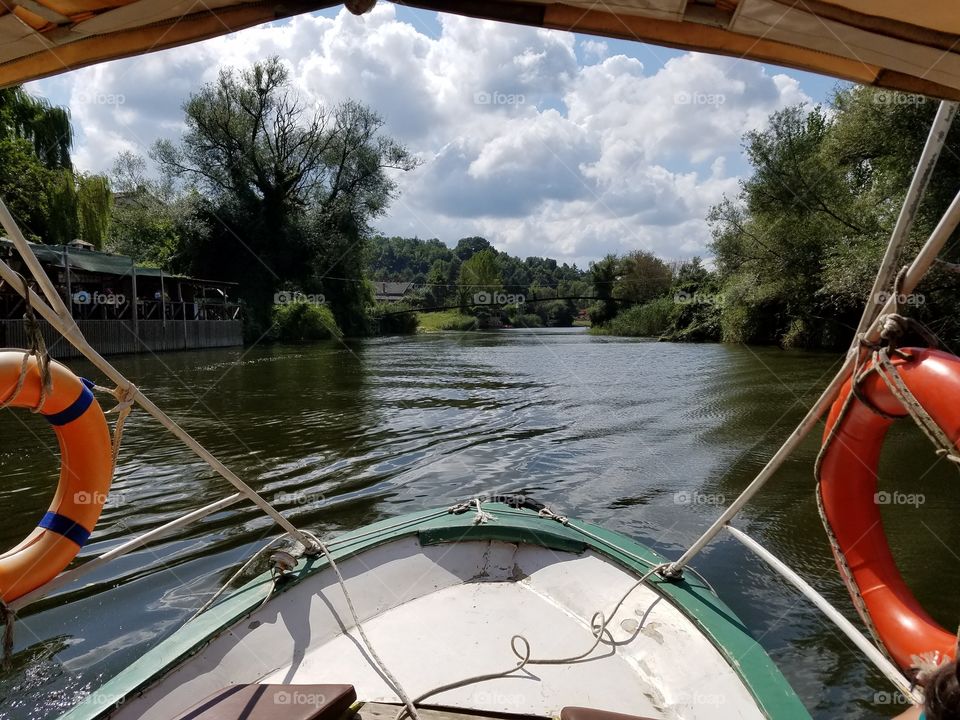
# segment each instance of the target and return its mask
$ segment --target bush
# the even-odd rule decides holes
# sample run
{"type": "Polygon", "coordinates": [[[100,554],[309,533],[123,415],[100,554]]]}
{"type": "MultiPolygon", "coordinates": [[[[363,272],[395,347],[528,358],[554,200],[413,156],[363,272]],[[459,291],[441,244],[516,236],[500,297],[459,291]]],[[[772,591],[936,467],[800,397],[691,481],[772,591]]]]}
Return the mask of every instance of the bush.
{"type": "Polygon", "coordinates": [[[329,307],[308,302],[294,302],[287,304],[275,305],[272,314],[273,323],[272,334],[274,339],[287,343],[302,344],[342,337],[342,333],[329,307]]]}
{"type": "Polygon", "coordinates": [[[514,327],[537,328],[544,327],[544,323],[541,317],[537,314],[518,314],[513,320],[514,327]]]}
{"type": "Polygon", "coordinates": [[[389,335],[412,334],[417,332],[419,322],[417,313],[411,311],[408,305],[401,303],[392,304],[384,303],[379,303],[370,310],[370,320],[369,324],[373,333],[379,335],[389,335]]]}
{"type": "Polygon", "coordinates": [[[672,327],[675,304],[672,298],[661,298],[641,305],[635,306],[623,311],[599,329],[601,333],[623,336],[636,337],[658,337],[669,331],[672,327]]]}
{"type": "Polygon", "coordinates": [[[551,327],[571,327],[576,316],[576,309],[571,301],[557,300],[546,304],[545,308],[546,316],[546,324],[551,327]]]}
{"type": "Polygon", "coordinates": [[[613,317],[615,313],[612,311],[615,306],[611,303],[603,301],[592,304],[588,309],[588,316],[592,326],[601,326],[613,317]]]}
{"type": "Polygon", "coordinates": [[[419,323],[420,329],[427,331],[439,331],[443,330],[460,331],[468,331],[478,329],[478,322],[475,317],[468,315],[462,314],[456,311],[439,311],[419,314],[419,323]]]}

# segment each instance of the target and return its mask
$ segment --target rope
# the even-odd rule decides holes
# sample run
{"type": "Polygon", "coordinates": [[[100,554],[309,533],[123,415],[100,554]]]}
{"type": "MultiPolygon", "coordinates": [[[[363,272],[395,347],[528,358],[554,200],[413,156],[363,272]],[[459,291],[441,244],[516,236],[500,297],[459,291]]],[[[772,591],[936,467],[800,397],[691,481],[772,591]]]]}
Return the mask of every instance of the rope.
{"type": "Polygon", "coordinates": [[[29,349],[25,351],[16,383],[13,389],[0,403],[0,408],[5,408],[15,401],[22,390],[29,370],[29,362],[31,357],[36,358],[37,368],[41,380],[39,398],[37,404],[29,408],[32,413],[40,413],[49,395],[52,391],[53,383],[49,365],[50,361],[49,355],[43,335],[31,305],[28,281],[25,277],[20,276],[23,281],[26,307],[23,319],[25,331],[28,341],[29,349]]]}
{"type": "Polygon", "coordinates": [[[461,514],[468,511],[472,508],[477,510],[472,524],[477,525],[496,520],[496,516],[483,510],[481,499],[476,498],[469,501],[452,506],[446,511],[451,514],[461,514]]]}
{"type": "MultiPolygon", "coordinates": [[[[652,568],[637,580],[618,600],[609,616],[598,610],[591,618],[591,631],[595,639],[588,649],[576,655],[560,658],[531,658],[531,644],[521,633],[511,636],[511,650],[518,660],[517,664],[507,670],[473,676],[439,686],[427,691],[413,700],[412,705],[420,703],[426,699],[445,691],[490,680],[508,677],[522,670],[529,665],[555,665],[572,664],[589,657],[600,644],[606,633],[612,646],[615,642],[612,635],[607,628],[628,597],[654,574],[667,567],[670,563],[663,563],[652,568]],[[522,650],[517,649],[518,642],[522,644],[522,650]]],[[[394,720],[403,720],[411,709],[407,706],[399,710],[394,720]]]]}
{"type": "Polygon", "coordinates": [[[894,312],[884,316],[881,320],[881,340],[885,343],[873,348],[873,367],[891,392],[937,449],[935,453],[955,463],[960,463],[960,456],[955,455],[955,444],[926,411],[903,380],[899,371],[890,358],[891,353],[897,352],[897,347],[901,339],[909,330],[921,336],[929,347],[940,347],[941,343],[938,337],[921,322],[901,314],[902,286],[909,268],[905,266],[899,271],[894,284],[894,312]]]}
{"type": "MultiPolygon", "coordinates": [[[[266,551],[289,536],[284,535],[272,540],[258,550],[215,592],[213,596],[206,601],[187,621],[187,623],[191,622],[210,608],[236,580],[240,576],[266,551]]],[[[272,594],[273,588],[267,595],[268,600],[272,594]]]]}
{"type": "Polygon", "coordinates": [[[122,441],[124,425],[133,408],[138,390],[134,384],[129,383],[124,386],[112,389],[95,385],[94,390],[109,394],[117,400],[117,405],[104,414],[118,413],[112,440],[112,468],[115,470],[122,441]]]}
{"type": "Polygon", "coordinates": [[[956,454],[955,445],[919,402],[904,381],[898,368],[892,361],[892,354],[909,361],[911,356],[897,349],[900,341],[907,332],[917,333],[930,347],[940,347],[939,338],[922,323],[900,313],[902,286],[907,270],[905,266],[898,274],[894,284],[894,311],[880,318],[880,343],[869,343],[863,334],[858,335],[858,349],[851,377],[851,392],[845,397],[837,418],[823,442],[815,463],[816,494],[818,510],[839,569],[857,610],[879,648],[890,657],[886,647],[881,640],[848,564],[826,515],[820,488],[820,480],[822,464],[828,450],[834,441],[853,402],[857,400],[871,411],[886,419],[893,420],[902,417],[888,413],[879,408],[862,393],[860,386],[871,373],[878,374],[892,394],[936,447],[936,454],[953,462],[960,470],[960,457],[956,454]],[[871,360],[870,366],[862,370],[864,361],[869,356],[871,360]]]}
{"type": "MultiPolygon", "coordinates": [[[[36,305],[41,315],[65,338],[101,371],[119,385],[124,386],[130,382],[91,346],[71,316],[68,309],[4,205],[0,199],[0,215],[7,230],[24,261],[30,269],[49,303],[40,297],[36,297],[36,305]]],[[[312,542],[282,514],[218,459],[183,428],[141,393],[136,393],[136,402],[178,439],[282,528],[302,543],[309,546],[312,542]]],[[[18,274],[0,257],[0,274],[8,281],[18,274]]],[[[31,303],[30,290],[25,281],[23,288],[18,288],[18,292],[26,296],[26,303],[31,303]]],[[[40,593],[33,596],[39,600],[40,593]]]]}
{"type": "Polygon", "coordinates": [[[414,703],[409,696],[399,681],[389,669],[376,651],[372,643],[367,636],[354,605],[346,584],[338,566],[326,545],[316,535],[308,531],[301,531],[308,537],[313,540],[334,571],[356,628],[377,670],[382,674],[391,688],[403,702],[404,707],[402,711],[407,713],[415,720],[421,720],[414,703]]]}
{"type": "Polygon", "coordinates": [[[4,671],[8,671],[11,667],[14,643],[14,629],[16,618],[15,612],[0,598],[0,617],[5,625],[4,630],[2,652],[2,661],[0,661],[0,666],[4,671]]]}
{"type": "Polygon", "coordinates": [[[569,519],[565,516],[557,514],[548,507],[544,507],[538,512],[538,516],[541,518],[553,520],[565,526],[569,526],[569,519]]]}
{"type": "Polygon", "coordinates": [[[960,463],[960,456],[955,455],[955,445],[943,430],[926,411],[903,380],[898,368],[891,362],[888,348],[882,348],[874,353],[874,362],[878,369],[878,373],[891,392],[897,399],[932,443],[937,447],[936,453],[954,463],[960,463]]]}

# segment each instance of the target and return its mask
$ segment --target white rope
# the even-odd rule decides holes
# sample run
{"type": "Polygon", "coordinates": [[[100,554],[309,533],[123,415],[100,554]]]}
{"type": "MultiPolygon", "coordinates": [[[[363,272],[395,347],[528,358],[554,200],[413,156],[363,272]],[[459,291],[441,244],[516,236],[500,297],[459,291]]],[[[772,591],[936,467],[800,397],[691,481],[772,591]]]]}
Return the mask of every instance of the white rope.
{"type": "Polygon", "coordinates": [[[128,383],[123,386],[119,386],[113,389],[95,385],[94,390],[106,393],[112,396],[117,400],[117,404],[105,413],[106,415],[117,413],[118,415],[114,428],[112,443],[112,467],[115,471],[122,440],[124,425],[134,406],[138,389],[133,383],[128,383]]]}
{"type": "MultiPolygon", "coordinates": [[[[446,691],[469,685],[510,676],[522,670],[528,665],[560,665],[576,663],[590,656],[603,640],[605,633],[608,637],[611,645],[615,645],[615,640],[607,628],[629,596],[653,575],[667,567],[667,563],[653,567],[638,579],[619,599],[607,617],[601,610],[593,614],[590,624],[594,640],[588,649],[573,656],[558,658],[531,658],[531,644],[521,633],[511,636],[511,651],[517,658],[519,662],[508,670],[472,676],[435,687],[420,695],[411,702],[414,706],[428,698],[446,691]],[[518,642],[522,644],[522,650],[517,649],[518,642]]],[[[410,705],[399,710],[394,720],[403,720],[410,711],[410,705]]]]}
{"type": "Polygon", "coordinates": [[[896,365],[892,362],[887,348],[880,348],[874,354],[874,364],[877,368],[878,374],[887,386],[891,393],[900,403],[931,442],[935,445],[937,454],[955,463],[960,463],[960,458],[955,453],[955,445],[945,432],[929,414],[917,399],[904,381],[896,365]]]}
{"type": "MultiPolygon", "coordinates": [[[[0,221],[36,280],[50,304],[45,303],[43,299],[28,287],[16,288],[41,317],[48,322],[105,375],[119,387],[130,388],[135,402],[212,468],[216,472],[230,483],[262,511],[312,552],[312,541],[297,528],[281,513],[203,446],[191,435],[134,386],[126,377],[95,350],[82,334],[43,268],[4,205],[0,199],[0,221]]],[[[0,259],[0,278],[12,285],[22,279],[6,262],[0,259]]]]}
{"type": "Polygon", "coordinates": [[[28,339],[29,349],[23,351],[23,358],[15,387],[0,403],[0,408],[6,407],[13,403],[22,391],[29,369],[29,363],[31,356],[35,359],[40,379],[40,392],[38,402],[29,408],[32,413],[40,413],[52,391],[53,382],[49,366],[50,360],[47,348],[35,316],[29,299],[30,295],[27,279],[21,276],[26,305],[23,319],[25,327],[25,333],[28,339]]]}
{"type": "Polygon", "coordinates": [[[472,524],[477,525],[496,520],[496,516],[483,510],[482,507],[482,500],[478,497],[465,502],[463,502],[448,508],[447,512],[451,514],[461,514],[474,508],[475,514],[472,524]]]}
{"type": "Polygon", "coordinates": [[[414,720],[420,720],[415,704],[394,674],[389,669],[376,651],[372,643],[367,636],[354,605],[344,579],[337,564],[325,543],[312,533],[308,531],[303,531],[316,545],[324,556],[335,573],[355,626],[370,656],[375,668],[384,676],[391,688],[397,695],[403,703],[406,710],[414,720]]]}
{"type": "MultiPolygon", "coordinates": [[[[188,619],[187,623],[191,622],[210,608],[223,594],[264,552],[289,536],[284,535],[272,540],[255,552],[251,556],[202,606],[188,619]]],[[[273,586],[267,594],[267,600],[271,597],[273,590],[273,586]]]]}

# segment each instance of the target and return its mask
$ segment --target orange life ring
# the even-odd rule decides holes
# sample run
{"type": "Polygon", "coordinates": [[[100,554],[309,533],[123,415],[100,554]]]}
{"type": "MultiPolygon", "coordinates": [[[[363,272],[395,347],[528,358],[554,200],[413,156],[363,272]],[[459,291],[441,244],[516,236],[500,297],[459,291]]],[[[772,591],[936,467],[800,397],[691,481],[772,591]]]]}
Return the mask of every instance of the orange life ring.
{"type": "MultiPolygon", "coordinates": [[[[823,442],[834,432],[818,463],[818,499],[837,564],[857,609],[877,641],[903,670],[908,671],[914,664],[911,658],[932,650],[952,658],[956,647],[956,635],[939,626],[922,608],[897,570],[883,527],[877,497],[877,471],[884,438],[895,417],[907,416],[905,410],[876,371],[866,375],[858,387],[858,397],[850,398],[852,381],[846,381],[828,416],[823,442]]],[[[892,359],[907,387],[955,445],[960,435],[960,358],[944,352],[925,349],[903,349],[906,356],[892,359]]]]}
{"type": "MultiPolygon", "coordinates": [[[[0,555],[0,599],[9,602],[41,586],[59,574],[75,557],[86,542],[99,519],[112,479],[113,470],[110,433],[103,411],[91,392],[92,384],[79,378],[63,365],[51,361],[52,390],[48,393],[41,412],[53,427],[58,439],[61,453],[61,469],[59,485],[49,508],[36,529],[22,542],[12,549],[0,555]]],[[[30,357],[22,388],[16,392],[25,351],[0,351],[0,401],[14,407],[33,408],[40,402],[41,380],[35,357],[30,357]]]]}

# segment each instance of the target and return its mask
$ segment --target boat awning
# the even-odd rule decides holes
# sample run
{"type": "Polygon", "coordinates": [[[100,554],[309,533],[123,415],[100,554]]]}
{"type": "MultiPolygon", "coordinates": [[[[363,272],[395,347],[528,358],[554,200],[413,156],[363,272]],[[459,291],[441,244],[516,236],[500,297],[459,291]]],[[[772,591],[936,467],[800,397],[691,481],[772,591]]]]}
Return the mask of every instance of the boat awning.
{"type": "MultiPolygon", "coordinates": [[[[97,274],[126,276],[131,274],[133,261],[130,257],[95,251],[70,249],[68,254],[71,271],[83,271],[97,274]]],[[[225,287],[238,286],[236,282],[195,278],[163,271],[159,268],[139,266],[135,269],[138,277],[152,277],[185,282],[193,284],[214,287],[225,287]]],[[[65,268],[65,246],[56,246],[34,243],[29,243],[31,250],[44,265],[57,268],[65,268]]],[[[0,249],[7,249],[11,252],[15,252],[15,247],[12,241],[4,237],[0,237],[0,249]]]]}
{"type": "MultiPolygon", "coordinates": [[[[529,25],[640,41],[773,63],[870,85],[952,99],[960,99],[960,12],[953,0],[657,0],[630,0],[551,2],[543,0],[417,0],[404,5],[529,25]]],[[[95,63],[182,45],[255,25],[337,5],[319,0],[265,0],[253,2],[230,0],[61,0],[5,0],[0,6],[0,87],[52,75],[95,63]]],[[[372,0],[351,0],[346,5],[357,12],[372,7],[372,0]]]]}

